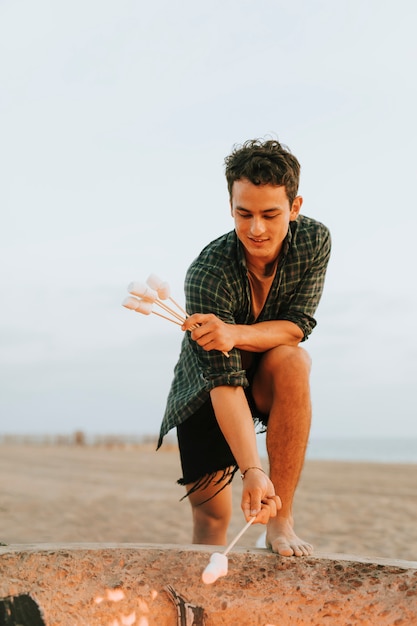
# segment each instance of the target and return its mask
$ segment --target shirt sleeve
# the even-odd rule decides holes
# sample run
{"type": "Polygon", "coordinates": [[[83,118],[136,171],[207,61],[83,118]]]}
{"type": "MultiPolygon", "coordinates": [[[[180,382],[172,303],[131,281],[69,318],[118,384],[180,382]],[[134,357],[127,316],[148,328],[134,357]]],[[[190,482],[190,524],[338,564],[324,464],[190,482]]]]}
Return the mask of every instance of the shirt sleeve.
{"type": "Polygon", "coordinates": [[[302,341],[306,340],[316,325],[314,315],[322,296],[326,273],[331,251],[331,240],[330,231],[321,223],[316,231],[314,239],[310,239],[305,246],[304,254],[306,261],[306,266],[294,290],[284,297],[286,302],[278,317],[279,319],[291,321],[297,325],[303,332],[303,337],[302,341]]]}
{"type": "MultiPolygon", "coordinates": [[[[195,262],[187,272],[185,283],[186,306],[188,314],[200,313],[207,314],[212,313],[226,323],[235,324],[234,306],[236,299],[225,272],[221,268],[211,265],[205,265],[195,262]]],[[[191,348],[197,359],[200,370],[200,374],[208,391],[215,387],[224,385],[248,387],[248,382],[245,371],[242,367],[240,350],[233,348],[227,357],[221,352],[216,350],[206,351],[202,348],[188,335],[191,348]]]]}

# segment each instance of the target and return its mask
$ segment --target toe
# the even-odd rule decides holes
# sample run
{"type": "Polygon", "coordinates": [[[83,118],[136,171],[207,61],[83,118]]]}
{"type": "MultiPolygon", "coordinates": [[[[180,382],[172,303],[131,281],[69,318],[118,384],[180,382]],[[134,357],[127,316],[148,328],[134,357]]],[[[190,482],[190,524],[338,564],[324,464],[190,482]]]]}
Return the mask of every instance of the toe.
{"type": "Polygon", "coordinates": [[[277,542],[273,542],[271,546],[272,551],[282,556],[295,556],[297,557],[308,556],[312,554],[313,550],[312,546],[309,544],[299,543],[301,544],[284,541],[279,541],[277,542]]]}
{"type": "Polygon", "coordinates": [[[303,556],[305,555],[304,550],[303,552],[302,546],[296,545],[292,545],[293,555],[298,557],[303,556]]]}
{"type": "Polygon", "coordinates": [[[298,546],[298,547],[302,554],[300,555],[303,556],[307,556],[311,555],[313,551],[313,547],[309,544],[307,543],[305,543],[298,546]]]}
{"type": "Polygon", "coordinates": [[[272,545],[272,550],[278,554],[282,556],[292,556],[295,554],[294,553],[293,549],[289,543],[285,542],[277,542],[272,545]]]}

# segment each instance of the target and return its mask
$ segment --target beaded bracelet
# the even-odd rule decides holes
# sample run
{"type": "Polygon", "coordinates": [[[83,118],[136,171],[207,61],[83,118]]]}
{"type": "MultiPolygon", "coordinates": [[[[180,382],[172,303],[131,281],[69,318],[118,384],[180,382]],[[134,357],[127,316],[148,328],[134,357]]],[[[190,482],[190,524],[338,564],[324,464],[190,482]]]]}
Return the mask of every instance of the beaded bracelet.
{"type": "Polygon", "coordinates": [[[256,469],[266,474],[266,472],[260,467],[254,466],[252,467],[248,467],[242,474],[241,472],[241,477],[242,481],[244,479],[246,474],[249,470],[256,469]]]}

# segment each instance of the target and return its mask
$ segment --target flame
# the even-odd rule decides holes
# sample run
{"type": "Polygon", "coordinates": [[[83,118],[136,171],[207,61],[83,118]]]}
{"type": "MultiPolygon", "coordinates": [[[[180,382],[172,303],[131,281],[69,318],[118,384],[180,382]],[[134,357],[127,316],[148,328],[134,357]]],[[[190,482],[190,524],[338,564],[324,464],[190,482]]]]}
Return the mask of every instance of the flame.
{"type": "MultiPolygon", "coordinates": [[[[136,621],[136,613],[134,612],[133,611],[130,615],[124,616],[124,614],[121,618],[121,622],[123,626],[132,626],[136,621]]],[[[146,626],[148,625],[148,621],[146,619],[146,626]]]]}
{"type": "Polygon", "coordinates": [[[105,598],[101,596],[97,596],[94,600],[95,604],[99,604],[101,603],[106,599],[113,602],[118,602],[124,599],[125,595],[122,589],[118,588],[114,588],[116,589],[107,589],[106,592],[106,598],[105,598]]]}
{"type": "Polygon", "coordinates": [[[118,588],[114,588],[116,589],[109,589],[106,591],[107,599],[114,602],[118,602],[124,599],[125,595],[122,589],[118,588]]]}
{"type": "MultiPolygon", "coordinates": [[[[109,621],[109,626],[150,626],[146,616],[150,611],[149,605],[146,601],[136,597],[135,603],[141,614],[137,621],[136,610],[128,614],[121,613],[119,617],[110,622],[109,621]]],[[[94,598],[95,604],[100,604],[106,601],[116,603],[126,599],[124,591],[118,587],[119,588],[107,589],[104,595],[99,595],[94,598]]],[[[159,593],[154,589],[151,592],[151,602],[155,600],[159,593]]]]}
{"type": "Polygon", "coordinates": [[[149,609],[148,604],[144,601],[140,599],[138,599],[139,609],[140,607],[141,612],[145,613],[149,613],[149,609]]]}
{"type": "MultiPolygon", "coordinates": [[[[116,619],[111,622],[109,626],[132,626],[136,624],[136,613],[134,612],[129,615],[121,615],[120,620],[116,619]]],[[[147,618],[143,616],[139,617],[139,622],[137,622],[137,626],[150,626],[147,618]]]]}

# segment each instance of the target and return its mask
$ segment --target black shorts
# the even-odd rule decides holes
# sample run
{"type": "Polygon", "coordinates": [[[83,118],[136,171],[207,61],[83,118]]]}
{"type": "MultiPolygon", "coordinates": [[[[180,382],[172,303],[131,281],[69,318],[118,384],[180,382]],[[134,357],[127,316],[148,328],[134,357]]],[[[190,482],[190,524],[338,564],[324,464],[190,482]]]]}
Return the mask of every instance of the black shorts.
{"type": "MultiPolygon", "coordinates": [[[[231,481],[238,468],[236,461],[228,444],[217,422],[210,398],[189,418],[177,427],[177,433],[183,477],[177,481],[180,485],[187,485],[197,483],[191,492],[203,488],[209,484],[215,474],[220,471],[225,473],[221,478],[222,488],[231,481]],[[225,478],[230,479],[224,484],[225,478]]],[[[268,416],[257,411],[249,386],[245,391],[254,421],[254,426],[259,425],[259,432],[265,431],[268,416]]]]}

